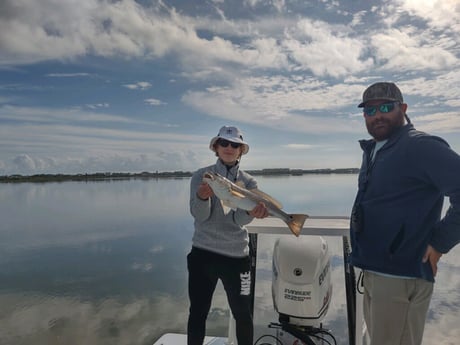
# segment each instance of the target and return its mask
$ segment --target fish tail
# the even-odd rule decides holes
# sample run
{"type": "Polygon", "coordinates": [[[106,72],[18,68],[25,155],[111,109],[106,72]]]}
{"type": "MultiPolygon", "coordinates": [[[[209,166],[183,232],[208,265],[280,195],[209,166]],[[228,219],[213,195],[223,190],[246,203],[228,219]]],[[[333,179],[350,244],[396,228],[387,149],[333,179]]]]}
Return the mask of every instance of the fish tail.
{"type": "Polygon", "coordinates": [[[290,220],[286,222],[289,228],[294,235],[298,237],[299,236],[305,222],[308,217],[308,215],[304,214],[289,214],[289,216],[290,220]]]}

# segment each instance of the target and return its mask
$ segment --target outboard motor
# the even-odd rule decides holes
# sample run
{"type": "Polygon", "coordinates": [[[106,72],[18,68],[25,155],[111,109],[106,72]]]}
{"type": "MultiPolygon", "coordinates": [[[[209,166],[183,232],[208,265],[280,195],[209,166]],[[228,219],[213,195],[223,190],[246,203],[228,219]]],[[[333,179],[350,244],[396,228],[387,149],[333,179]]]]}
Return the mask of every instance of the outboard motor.
{"type": "Polygon", "coordinates": [[[279,323],[284,324],[310,327],[320,327],[321,321],[326,314],[332,297],[330,255],[327,242],[320,236],[284,236],[275,242],[273,254],[273,269],[272,292],[274,306],[279,315],[279,323]]]}

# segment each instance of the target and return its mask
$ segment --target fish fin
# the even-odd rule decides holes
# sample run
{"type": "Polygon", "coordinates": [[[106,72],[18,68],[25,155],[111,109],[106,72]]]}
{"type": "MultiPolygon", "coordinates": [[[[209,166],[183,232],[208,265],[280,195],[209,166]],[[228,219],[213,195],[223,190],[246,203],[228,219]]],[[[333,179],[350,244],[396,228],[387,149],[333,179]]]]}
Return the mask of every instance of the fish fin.
{"type": "Polygon", "coordinates": [[[293,234],[297,237],[299,236],[305,222],[308,217],[308,215],[304,214],[289,214],[290,220],[286,222],[289,228],[293,234]]]}
{"type": "Polygon", "coordinates": [[[284,208],[283,207],[281,203],[282,202],[280,202],[271,196],[262,191],[258,189],[251,189],[250,191],[265,199],[266,199],[280,209],[284,208]]]}
{"type": "Polygon", "coordinates": [[[241,188],[247,189],[246,188],[246,187],[243,181],[236,181],[234,184],[241,188]]]}

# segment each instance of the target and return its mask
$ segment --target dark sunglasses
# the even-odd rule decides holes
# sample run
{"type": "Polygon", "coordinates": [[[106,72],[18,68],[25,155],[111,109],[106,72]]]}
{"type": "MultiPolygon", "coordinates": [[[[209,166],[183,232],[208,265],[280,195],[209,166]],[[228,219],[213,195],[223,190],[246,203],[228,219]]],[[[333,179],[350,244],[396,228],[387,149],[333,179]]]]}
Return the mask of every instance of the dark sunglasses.
{"type": "Polygon", "coordinates": [[[390,103],[384,103],[379,105],[373,106],[365,106],[363,109],[364,114],[368,116],[373,116],[377,113],[377,109],[382,113],[388,113],[394,110],[395,106],[398,103],[396,102],[392,102],[390,103]]]}
{"type": "Polygon", "coordinates": [[[240,147],[242,145],[239,143],[232,142],[222,139],[221,138],[218,142],[219,145],[224,148],[229,146],[230,144],[231,146],[231,147],[235,149],[240,147]]]}

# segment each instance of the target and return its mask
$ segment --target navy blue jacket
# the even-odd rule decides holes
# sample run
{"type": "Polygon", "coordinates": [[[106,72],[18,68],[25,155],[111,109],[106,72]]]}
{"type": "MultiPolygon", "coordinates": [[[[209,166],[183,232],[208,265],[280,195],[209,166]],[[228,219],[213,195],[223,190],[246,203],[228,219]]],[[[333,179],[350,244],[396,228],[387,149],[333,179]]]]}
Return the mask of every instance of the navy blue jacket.
{"type": "Polygon", "coordinates": [[[353,215],[351,224],[352,264],[360,268],[394,275],[416,277],[434,281],[433,273],[429,262],[422,264],[422,259],[429,244],[442,253],[446,253],[460,241],[460,156],[451,149],[443,139],[415,130],[412,124],[407,124],[391,136],[385,144],[377,153],[372,163],[370,158],[376,142],[372,140],[361,140],[360,144],[364,152],[359,178],[359,189],[356,197],[354,209],[358,214],[353,215]],[[445,195],[449,198],[450,206],[444,218],[440,219],[445,195]],[[354,216],[358,217],[358,222],[353,221],[354,216]],[[360,221],[362,226],[355,226],[360,221]]]}

